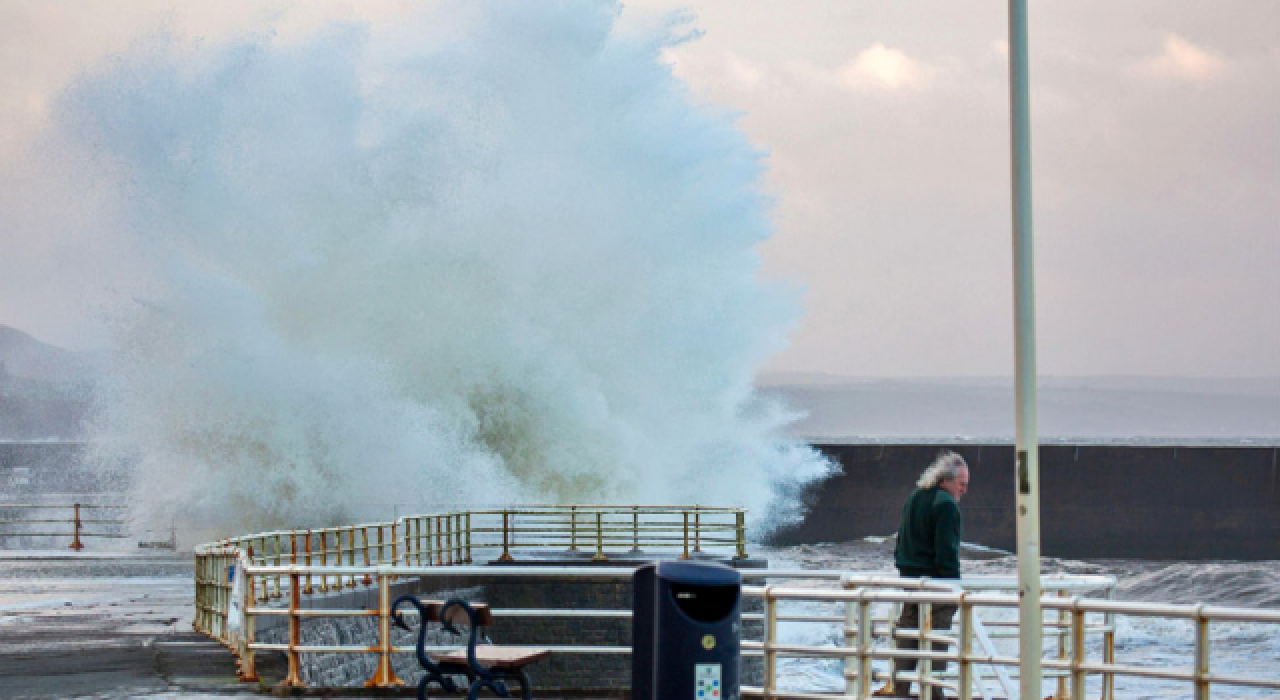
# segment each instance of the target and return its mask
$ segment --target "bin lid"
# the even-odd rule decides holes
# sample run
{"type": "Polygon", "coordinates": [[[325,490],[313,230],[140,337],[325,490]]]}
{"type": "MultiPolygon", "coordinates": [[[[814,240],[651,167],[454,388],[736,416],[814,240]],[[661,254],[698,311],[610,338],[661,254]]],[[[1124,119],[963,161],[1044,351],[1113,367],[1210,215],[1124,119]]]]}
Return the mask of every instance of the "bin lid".
{"type": "Polygon", "coordinates": [[[666,580],[686,584],[717,586],[741,585],[741,573],[735,569],[716,563],[703,563],[683,561],[665,561],[657,563],[657,577],[666,580]]]}

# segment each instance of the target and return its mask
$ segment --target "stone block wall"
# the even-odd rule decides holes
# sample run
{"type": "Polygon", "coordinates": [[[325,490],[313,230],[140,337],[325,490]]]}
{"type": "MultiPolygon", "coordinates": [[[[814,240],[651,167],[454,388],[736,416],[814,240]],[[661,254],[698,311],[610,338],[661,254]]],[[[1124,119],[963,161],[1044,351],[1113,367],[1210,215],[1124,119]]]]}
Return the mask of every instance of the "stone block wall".
{"type": "MultiPolygon", "coordinates": [[[[632,606],[632,583],[604,577],[559,576],[513,577],[473,576],[449,576],[399,581],[393,585],[392,597],[411,592],[424,598],[443,599],[458,597],[473,602],[486,602],[496,609],[577,610],[630,610],[632,606]]],[[[601,618],[548,615],[496,618],[488,633],[496,644],[523,646],[593,646],[631,648],[631,617],[601,618]]],[[[552,693],[626,697],[631,678],[630,653],[558,653],[527,668],[538,695],[552,693]]],[[[301,655],[301,675],[308,684],[323,687],[349,687],[361,685],[373,675],[377,659],[376,654],[308,653],[301,655]]],[[[304,618],[299,626],[303,645],[375,645],[378,639],[377,618],[304,618]]],[[[362,588],[340,593],[304,598],[303,607],[335,609],[376,608],[377,591],[362,588]]],[[[260,641],[283,644],[289,639],[285,617],[259,618],[256,637],[260,641]]],[[[423,675],[413,654],[396,654],[392,664],[399,677],[413,686],[423,675]]],[[[760,657],[744,658],[740,681],[745,685],[760,685],[764,673],[760,657]]],[[[417,627],[410,633],[393,627],[393,644],[411,646],[417,642],[417,627]]],[[[427,644],[465,643],[432,626],[427,644]]],[[[757,620],[743,623],[743,639],[759,640],[764,626],[757,620]]],[[[762,612],[762,601],[744,601],[744,612],[762,612]]]]}

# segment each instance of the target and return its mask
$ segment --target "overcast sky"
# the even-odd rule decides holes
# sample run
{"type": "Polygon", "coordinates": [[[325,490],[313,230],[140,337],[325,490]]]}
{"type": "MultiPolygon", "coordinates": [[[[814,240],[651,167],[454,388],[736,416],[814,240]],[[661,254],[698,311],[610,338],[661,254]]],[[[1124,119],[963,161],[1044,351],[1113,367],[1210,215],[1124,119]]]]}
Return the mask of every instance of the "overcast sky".
{"type": "MultiPolygon", "coordinates": [[[[685,7],[705,34],[670,51],[667,58],[699,99],[739,111],[741,127],[768,158],[765,185],[776,199],[776,235],[762,248],[765,274],[789,278],[804,289],[805,313],[786,350],[765,369],[873,376],[1007,375],[1013,372],[1005,3],[937,0],[637,1],[626,3],[623,27],[685,7]]],[[[1280,3],[1262,0],[1077,1],[1033,4],[1030,24],[1039,370],[1048,375],[1280,376],[1280,3]]],[[[175,2],[0,2],[0,173],[7,184],[37,177],[24,155],[45,122],[50,101],[76,74],[161,28],[209,40],[273,27],[281,41],[309,33],[330,19],[353,17],[390,23],[408,2],[323,3],[219,2],[215,8],[175,2]]],[[[90,345],[98,335],[85,310],[98,289],[65,269],[74,236],[59,231],[17,240],[10,211],[20,187],[0,198],[0,321],[67,347],[90,345]]]]}

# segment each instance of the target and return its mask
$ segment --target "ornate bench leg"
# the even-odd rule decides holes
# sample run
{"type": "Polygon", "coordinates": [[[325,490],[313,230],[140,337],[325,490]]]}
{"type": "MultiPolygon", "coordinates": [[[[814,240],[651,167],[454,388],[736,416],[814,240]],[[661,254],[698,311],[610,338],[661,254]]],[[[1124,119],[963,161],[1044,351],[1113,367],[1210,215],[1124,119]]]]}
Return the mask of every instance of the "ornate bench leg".
{"type": "Polygon", "coordinates": [[[510,697],[507,685],[502,680],[479,678],[471,684],[468,695],[468,700],[477,700],[479,696],[478,694],[481,689],[487,687],[492,690],[499,697],[506,698],[510,697]]]}

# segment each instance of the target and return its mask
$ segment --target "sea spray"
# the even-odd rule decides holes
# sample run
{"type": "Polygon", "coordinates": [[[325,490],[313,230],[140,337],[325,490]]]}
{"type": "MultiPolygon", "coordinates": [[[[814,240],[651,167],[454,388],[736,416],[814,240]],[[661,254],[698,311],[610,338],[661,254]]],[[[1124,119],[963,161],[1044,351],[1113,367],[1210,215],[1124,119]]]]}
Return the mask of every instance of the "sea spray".
{"type": "Polygon", "coordinates": [[[750,507],[756,525],[795,511],[795,488],[830,468],[813,450],[778,437],[790,415],[754,394],[752,372],[782,344],[798,313],[793,293],[759,278],[756,246],[770,235],[768,200],[760,191],[761,157],[723,111],[695,103],[659,55],[688,31],[679,21],[655,31],[620,32],[613,3],[571,1],[554,3],[445,3],[386,27],[339,23],[286,43],[266,34],[205,43],[158,35],[86,74],[59,99],[52,142],[82,158],[84,177],[103,198],[98,225],[134,257],[140,293],[108,310],[115,339],[110,376],[93,430],[101,457],[133,456],[140,512],[229,533],[258,527],[319,525],[366,516],[359,504],[460,505],[517,501],[734,504],[750,507]]]}

